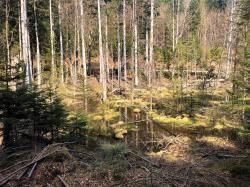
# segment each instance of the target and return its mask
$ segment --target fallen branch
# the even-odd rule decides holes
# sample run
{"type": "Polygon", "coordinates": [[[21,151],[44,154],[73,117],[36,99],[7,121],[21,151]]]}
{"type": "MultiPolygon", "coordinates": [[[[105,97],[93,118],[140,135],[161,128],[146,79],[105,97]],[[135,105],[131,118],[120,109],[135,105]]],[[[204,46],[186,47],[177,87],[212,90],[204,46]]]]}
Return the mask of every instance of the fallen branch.
{"type": "Polygon", "coordinates": [[[69,186],[65,181],[60,175],[56,176],[58,177],[65,187],[69,187],[69,186]]]}
{"type": "Polygon", "coordinates": [[[37,162],[38,162],[51,155],[57,153],[55,152],[60,152],[63,150],[56,150],[52,152],[40,157],[39,159],[36,159],[28,164],[26,164],[26,165],[19,168],[2,179],[0,181],[0,186],[1,186],[7,183],[14,175],[20,171],[23,171],[21,170],[26,169],[31,166],[37,162]]]}
{"type": "Polygon", "coordinates": [[[139,155],[131,151],[128,151],[128,153],[130,153],[135,156],[142,159],[143,160],[153,165],[154,166],[159,167],[159,165],[151,161],[146,158],[139,155]]]}
{"type": "Polygon", "coordinates": [[[30,150],[26,151],[20,153],[16,153],[12,154],[7,157],[9,159],[13,157],[18,157],[31,152],[30,151],[30,150]]]}
{"type": "Polygon", "coordinates": [[[140,120],[138,121],[127,122],[126,124],[132,124],[136,123],[145,122],[149,120],[140,120]]]}
{"type": "Polygon", "coordinates": [[[29,179],[31,177],[38,163],[37,161],[33,166],[28,175],[29,179]]]}
{"type": "Polygon", "coordinates": [[[14,167],[19,165],[28,161],[31,161],[29,160],[24,160],[22,161],[21,161],[4,169],[0,171],[0,173],[2,173],[14,167]]]}
{"type": "Polygon", "coordinates": [[[249,156],[241,155],[229,155],[217,154],[216,156],[219,158],[246,158],[249,156]]]}

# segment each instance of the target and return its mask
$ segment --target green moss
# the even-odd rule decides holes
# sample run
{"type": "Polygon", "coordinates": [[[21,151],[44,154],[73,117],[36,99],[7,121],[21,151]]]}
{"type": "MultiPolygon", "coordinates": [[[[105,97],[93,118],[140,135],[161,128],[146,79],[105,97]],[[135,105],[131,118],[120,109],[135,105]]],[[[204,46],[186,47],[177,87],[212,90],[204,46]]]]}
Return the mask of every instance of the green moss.
{"type": "Polygon", "coordinates": [[[150,112],[149,115],[151,119],[152,117],[152,120],[158,123],[165,124],[171,124],[179,126],[189,126],[193,124],[193,121],[189,118],[185,117],[181,118],[182,117],[177,117],[175,118],[162,115],[160,115],[154,112],[150,112]]]}

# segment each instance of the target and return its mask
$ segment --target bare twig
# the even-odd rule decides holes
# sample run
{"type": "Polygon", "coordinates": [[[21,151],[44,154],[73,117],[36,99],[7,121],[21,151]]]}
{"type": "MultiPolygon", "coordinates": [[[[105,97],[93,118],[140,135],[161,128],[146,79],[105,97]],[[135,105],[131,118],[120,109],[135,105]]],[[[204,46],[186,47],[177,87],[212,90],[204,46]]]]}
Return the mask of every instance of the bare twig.
{"type": "Polygon", "coordinates": [[[29,179],[31,177],[38,163],[39,162],[36,162],[31,169],[28,175],[29,179]]]}
{"type": "Polygon", "coordinates": [[[131,151],[128,151],[128,153],[130,153],[135,156],[142,159],[143,160],[153,165],[154,166],[159,167],[159,165],[151,161],[146,158],[139,155],[131,151]]]}
{"type": "Polygon", "coordinates": [[[60,175],[56,176],[58,177],[65,187],[69,187],[69,186],[65,181],[60,175]]]}

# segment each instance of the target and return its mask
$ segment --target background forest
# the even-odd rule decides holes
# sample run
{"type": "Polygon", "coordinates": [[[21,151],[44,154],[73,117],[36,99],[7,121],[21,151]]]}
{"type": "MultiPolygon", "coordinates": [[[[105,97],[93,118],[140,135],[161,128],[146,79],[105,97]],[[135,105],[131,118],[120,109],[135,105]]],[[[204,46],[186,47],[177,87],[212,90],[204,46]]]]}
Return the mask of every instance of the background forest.
{"type": "MultiPolygon", "coordinates": [[[[220,176],[211,183],[212,186],[243,186],[249,182],[250,172],[249,148],[250,136],[250,40],[249,32],[250,18],[250,0],[17,0],[0,0],[0,162],[0,183],[0,187],[13,179],[16,173],[8,175],[8,167],[20,162],[17,148],[28,146],[35,153],[28,155],[25,147],[23,157],[33,160],[23,173],[19,180],[26,174],[33,175],[38,162],[54,149],[60,151],[63,162],[83,150],[93,155],[96,162],[81,160],[90,171],[91,176],[83,176],[86,185],[95,186],[92,180],[94,175],[102,176],[101,171],[97,174],[93,171],[103,169],[103,179],[96,178],[96,185],[105,186],[110,183],[116,186],[133,186],[133,182],[128,182],[132,174],[130,169],[139,174],[132,180],[140,186],[192,186],[200,185],[207,186],[213,174],[220,176]],[[165,164],[174,163],[175,175],[162,177],[161,172],[172,170],[165,165],[158,165],[162,159],[165,164]],[[129,153],[149,164],[145,166],[144,171],[133,170],[136,165],[144,165],[128,157],[129,153]],[[191,165],[193,160],[203,160],[196,166],[191,165]],[[14,159],[9,163],[8,158],[14,155],[14,159]],[[138,175],[147,177],[139,180],[138,175]],[[204,170],[208,165],[211,170],[204,170]]],[[[66,186],[78,186],[75,180],[65,177],[69,184],[61,177],[61,172],[58,179],[66,186]]],[[[51,184],[58,184],[52,176],[51,184]]],[[[35,186],[34,180],[29,185],[35,186]]],[[[39,184],[45,183],[37,179],[39,184]]],[[[14,182],[12,186],[19,184],[14,182]]]]}

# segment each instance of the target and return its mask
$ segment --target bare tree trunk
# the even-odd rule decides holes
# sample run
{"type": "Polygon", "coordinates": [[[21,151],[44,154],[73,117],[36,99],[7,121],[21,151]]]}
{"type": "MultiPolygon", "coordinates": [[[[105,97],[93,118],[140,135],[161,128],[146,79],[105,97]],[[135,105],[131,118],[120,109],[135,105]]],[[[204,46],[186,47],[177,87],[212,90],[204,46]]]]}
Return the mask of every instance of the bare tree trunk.
{"type": "Polygon", "coordinates": [[[80,39],[80,27],[79,29],[80,22],[79,9],[78,0],[76,2],[76,8],[77,12],[76,10],[77,16],[77,63],[78,61],[77,66],[78,70],[78,74],[81,74],[81,66],[80,61],[81,63],[81,57],[80,52],[81,54],[80,39]]]}
{"type": "Polygon", "coordinates": [[[36,41],[36,57],[37,73],[37,83],[39,87],[41,84],[41,69],[40,54],[40,44],[39,40],[38,27],[37,19],[36,6],[36,1],[38,0],[34,0],[34,9],[35,21],[35,25],[36,41]]]}
{"type": "Polygon", "coordinates": [[[53,20],[52,5],[52,0],[49,0],[49,4],[50,18],[50,28],[51,44],[51,64],[52,78],[55,78],[55,58],[54,60],[55,56],[54,43],[54,28],[53,30],[54,25],[53,20]]]}
{"type": "Polygon", "coordinates": [[[84,27],[84,19],[83,4],[83,0],[80,0],[80,4],[81,20],[81,37],[82,53],[82,60],[83,70],[84,84],[86,88],[87,85],[87,72],[86,57],[85,41],[84,34],[85,36],[84,27]]]}
{"type": "Polygon", "coordinates": [[[236,3],[235,1],[237,0],[232,0],[231,3],[230,11],[229,26],[228,35],[227,52],[228,52],[227,57],[226,74],[226,79],[228,79],[230,75],[232,63],[233,57],[233,35],[234,27],[235,17],[234,13],[235,14],[236,3]]]}
{"type": "Polygon", "coordinates": [[[107,92],[106,77],[106,73],[104,71],[105,68],[104,67],[103,51],[102,40],[102,32],[101,17],[101,13],[100,0],[98,0],[98,19],[99,35],[99,51],[101,71],[100,74],[102,78],[102,98],[104,102],[107,98],[107,92]]]}
{"type": "Polygon", "coordinates": [[[150,32],[150,52],[149,67],[149,77],[148,86],[151,87],[152,85],[152,73],[153,61],[153,57],[154,41],[154,0],[151,0],[151,17],[150,32]]]}
{"type": "Polygon", "coordinates": [[[179,30],[179,14],[180,4],[180,0],[177,0],[177,11],[176,16],[177,14],[176,21],[176,38],[175,36],[176,42],[176,46],[178,44],[178,40],[179,30]]]}
{"type": "Polygon", "coordinates": [[[7,68],[8,70],[10,65],[11,67],[10,52],[9,37],[9,15],[10,9],[9,4],[9,0],[6,0],[6,23],[5,21],[6,25],[5,23],[6,35],[6,41],[7,57],[7,68]]]}
{"type": "Polygon", "coordinates": [[[146,29],[146,43],[145,50],[146,48],[145,53],[145,72],[144,72],[147,79],[148,84],[149,82],[149,31],[147,27],[146,29]]]}
{"type": "Polygon", "coordinates": [[[118,47],[118,85],[120,91],[121,88],[121,50],[120,35],[120,24],[119,17],[119,13],[117,10],[117,31],[118,47]]]}
{"type": "Polygon", "coordinates": [[[109,56],[108,41],[108,18],[107,13],[106,11],[106,15],[105,28],[105,52],[106,56],[105,54],[106,58],[106,68],[105,66],[107,73],[107,81],[109,81],[109,73],[110,75],[109,70],[109,56]]]}
{"type": "Polygon", "coordinates": [[[124,76],[125,86],[126,88],[127,74],[127,60],[126,45],[126,0],[123,0],[123,56],[124,72],[124,76]]]}
{"type": "Polygon", "coordinates": [[[20,62],[22,58],[23,60],[22,53],[22,35],[21,20],[21,11],[20,2],[19,4],[19,60],[20,62]]]}
{"type": "Polygon", "coordinates": [[[175,63],[176,63],[175,59],[176,61],[175,56],[175,41],[176,43],[175,38],[175,34],[176,36],[175,29],[175,0],[173,0],[172,6],[172,10],[173,18],[172,25],[173,29],[172,27],[173,30],[172,33],[173,37],[172,35],[173,39],[172,37],[173,43],[172,41],[173,59],[174,59],[173,63],[172,78],[173,80],[175,73],[175,63]]]}
{"type": "Polygon", "coordinates": [[[173,51],[174,53],[175,47],[175,0],[173,0],[172,5],[172,12],[173,16],[172,27],[172,34],[173,40],[172,38],[173,42],[172,45],[173,51]]]}
{"type": "Polygon", "coordinates": [[[26,0],[21,0],[21,20],[22,44],[22,60],[25,64],[26,78],[26,82],[29,84],[33,83],[32,82],[32,75],[30,67],[29,54],[29,45],[28,32],[28,28],[27,11],[27,4],[26,0]]]}
{"type": "Polygon", "coordinates": [[[139,82],[138,73],[138,30],[137,26],[138,28],[137,21],[137,9],[136,11],[137,5],[137,0],[134,0],[133,8],[134,14],[134,38],[135,36],[134,41],[135,39],[134,43],[135,41],[134,48],[135,46],[134,51],[135,49],[134,56],[135,54],[134,61],[134,67],[135,65],[134,69],[135,85],[136,86],[138,86],[139,82]]]}
{"type": "MultiPolygon", "coordinates": [[[[77,23],[78,25],[77,18],[77,13],[76,13],[75,18],[74,31],[74,66],[73,70],[74,76],[73,80],[74,78],[74,83],[76,84],[78,76],[77,78],[77,23]]],[[[79,11],[78,10],[77,7],[77,0],[75,0],[75,12],[79,11]]]]}
{"type": "Polygon", "coordinates": [[[28,46],[27,44],[28,51],[29,65],[29,76],[31,76],[31,80],[33,80],[33,74],[32,59],[31,53],[30,42],[30,38],[29,29],[28,31],[28,36],[27,34],[28,38],[28,46]]]}
{"type": "Polygon", "coordinates": [[[61,52],[60,56],[61,54],[60,63],[60,69],[61,79],[61,83],[64,83],[64,57],[63,46],[63,42],[62,29],[61,14],[61,4],[60,0],[59,1],[58,7],[59,19],[59,24],[60,40],[60,54],[61,52]]]}

